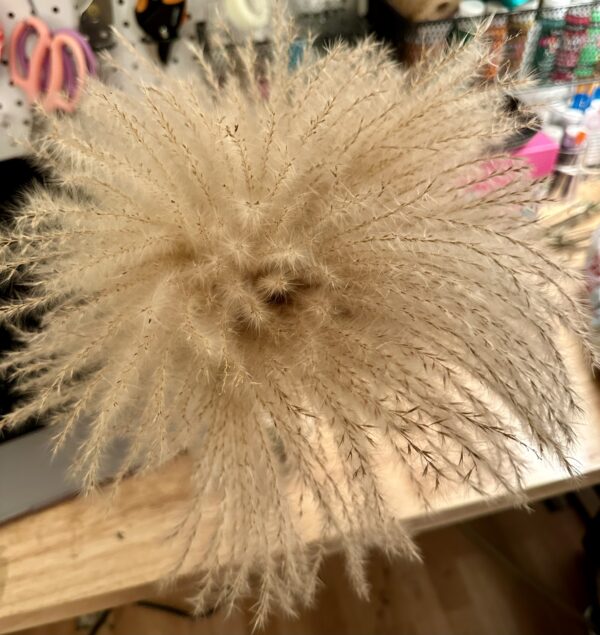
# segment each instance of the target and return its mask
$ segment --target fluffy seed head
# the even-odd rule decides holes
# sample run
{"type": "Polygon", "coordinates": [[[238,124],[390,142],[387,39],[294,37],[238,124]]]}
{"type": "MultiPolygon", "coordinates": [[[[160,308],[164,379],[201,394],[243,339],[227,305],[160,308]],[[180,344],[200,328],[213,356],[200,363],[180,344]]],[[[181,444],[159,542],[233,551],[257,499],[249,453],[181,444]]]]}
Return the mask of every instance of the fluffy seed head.
{"type": "Polygon", "coordinates": [[[275,32],[270,58],[258,60],[254,46],[222,47],[217,68],[199,53],[199,76],[180,81],[156,71],[156,84],[139,84],[134,95],[93,82],[77,117],[54,120],[36,155],[53,170],[55,185],[33,192],[3,240],[3,274],[30,288],[24,299],[3,309],[3,318],[17,328],[24,313],[43,308],[40,329],[19,331],[25,344],[3,364],[29,396],[3,423],[14,426],[41,414],[58,429],[59,444],[78,428],[85,434],[76,467],[88,489],[96,485],[105,454],[116,438],[126,439],[129,448],[115,480],[133,470],[153,467],[186,450],[194,460],[194,508],[181,530],[192,546],[207,495],[218,497],[217,520],[204,553],[194,555],[204,570],[197,603],[234,600],[248,591],[253,572],[259,575],[259,620],[274,603],[290,611],[313,594],[322,546],[307,546],[301,533],[305,511],[312,508],[321,534],[340,537],[358,591],[366,592],[362,563],[369,544],[410,552],[412,547],[385,493],[393,480],[427,504],[438,487],[465,485],[480,491],[520,488],[525,448],[554,455],[564,463],[575,402],[554,333],[558,324],[577,332],[582,325],[569,277],[538,245],[538,228],[523,213],[538,203],[524,165],[491,151],[515,126],[503,110],[503,87],[474,88],[472,81],[484,57],[478,41],[457,49],[413,74],[400,71],[377,45],[367,40],[354,48],[336,44],[323,58],[307,53],[299,69],[288,71],[289,34],[286,27],[275,32]],[[384,455],[391,472],[380,475],[384,455]],[[224,59],[229,61],[230,76],[224,81],[224,59]]]}

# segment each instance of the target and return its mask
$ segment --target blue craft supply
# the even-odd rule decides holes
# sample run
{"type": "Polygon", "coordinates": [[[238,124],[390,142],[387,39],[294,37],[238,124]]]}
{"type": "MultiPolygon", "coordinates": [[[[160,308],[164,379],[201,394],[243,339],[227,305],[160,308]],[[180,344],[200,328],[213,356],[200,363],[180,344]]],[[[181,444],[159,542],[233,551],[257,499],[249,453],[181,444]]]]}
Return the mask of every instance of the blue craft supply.
{"type": "Polygon", "coordinates": [[[288,65],[288,69],[292,71],[298,68],[301,64],[303,60],[305,51],[307,44],[306,40],[302,39],[296,39],[289,47],[288,54],[289,58],[288,65]]]}
{"type": "Polygon", "coordinates": [[[529,0],[502,0],[502,4],[506,7],[511,10],[513,10],[517,8],[522,5],[526,4],[529,0]]]}
{"type": "Polygon", "coordinates": [[[590,105],[591,99],[589,95],[584,93],[578,93],[573,96],[571,106],[569,106],[573,109],[578,110],[585,112],[590,105]]]}

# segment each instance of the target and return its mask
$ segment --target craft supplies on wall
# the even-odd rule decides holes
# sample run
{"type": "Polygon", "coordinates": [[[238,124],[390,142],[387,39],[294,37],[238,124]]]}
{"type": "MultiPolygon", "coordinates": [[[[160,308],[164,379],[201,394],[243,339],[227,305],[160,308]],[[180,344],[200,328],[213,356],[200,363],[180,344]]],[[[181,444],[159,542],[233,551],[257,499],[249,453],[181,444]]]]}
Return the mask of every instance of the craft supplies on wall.
{"type": "Polygon", "coordinates": [[[588,37],[579,59],[576,74],[578,78],[586,78],[595,75],[600,69],[597,64],[600,60],[600,7],[596,7],[592,10],[590,27],[588,31],[588,37]]]}
{"type": "Polygon", "coordinates": [[[157,43],[158,56],[163,64],[167,63],[173,43],[178,37],[180,28],[184,21],[186,4],[185,0],[137,0],[135,7],[135,17],[138,25],[150,39],[157,43]]]}
{"type": "Polygon", "coordinates": [[[533,69],[537,77],[542,81],[548,79],[553,70],[557,52],[561,39],[561,35],[565,22],[564,15],[565,17],[567,3],[563,0],[549,0],[543,4],[541,11],[539,24],[540,30],[534,57],[533,65],[533,69]]]}
{"type": "MultiPolygon", "coordinates": [[[[23,141],[28,139],[33,124],[29,102],[35,98],[36,92],[28,83],[25,92],[25,77],[42,79],[39,66],[26,64],[29,52],[12,65],[17,78],[11,82],[9,71],[9,43],[13,28],[19,22],[32,16],[42,21],[49,31],[39,28],[35,32],[44,31],[44,50],[51,51],[57,29],[70,29],[56,40],[64,50],[66,42],[78,37],[75,31],[78,27],[95,52],[109,49],[115,64],[101,68],[101,78],[124,89],[131,84],[130,77],[150,79],[150,74],[142,61],[163,62],[171,75],[183,76],[197,71],[197,59],[188,44],[199,43],[205,48],[211,20],[219,11],[236,33],[249,33],[258,43],[267,41],[272,0],[26,0],[0,0],[0,24],[4,29],[6,47],[0,53],[5,70],[0,74],[0,160],[21,155],[24,151],[23,141]],[[120,33],[120,39],[113,34],[113,28],[120,33]]],[[[293,14],[303,16],[313,32],[325,32],[320,41],[324,44],[340,35],[348,39],[367,34],[366,24],[362,18],[368,7],[366,0],[290,0],[289,5],[293,14]]],[[[87,46],[82,40],[79,47],[70,47],[73,52],[62,55],[71,62],[63,70],[63,76],[69,83],[70,105],[75,106],[79,96],[77,80],[94,69],[87,46]],[[84,52],[85,64],[78,52],[84,52]]],[[[49,78],[61,79],[50,73],[49,78]]],[[[37,90],[38,97],[45,90],[37,90]]]]}
{"type": "Polygon", "coordinates": [[[270,15],[270,8],[268,0],[224,0],[224,11],[230,22],[238,29],[244,31],[249,31],[267,28],[270,15]]]}
{"type": "MultiPolygon", "coordinates": [[[[41,16],[51,29],[79,27],[96,50],[109,49],[120,72],[106,67],[102,78],[123,88],[127,87],[132,76],[150,79],[150,74],[141,60],[166,64],[169,73],[181,76],[198,71],[195,55],[188,45],[199,42],[206,51],[211,29],[211,20],[218,8],[236,31],[250,32],[257,42],[267,42],[271,0],[93,0],[33,0],[41,16]],[[135,53],[112,35],[112,26],[133,46],[135,53]],[[79,22],[78,11],[88,9],[79,22]],[[66,20],[57,25],[58,16],[66,20]]],[[[598,69],[600,30],[600,2],[568,7],[566,0],[546,0],[539,12],[535,12],[536,1],[519,4],[517,12],[508,12],[503,3],[464,0],[458,4],[456,19],[417,22],[406,39],[408,61],[437,53],[447,45],[448,39],[468,39],[491,12],[487,36],[490,42],[491,62],[484,69],[483,75],[489,80],[508,72],[516,76],[527,75],[533,68],[540,77],[593,78],[598,69]]],[[[366,34],[366,25],[359,15],[365,5],[364,0],[289,0],[290,8],[306,31],[323,33],[316,41],[324,45],[339,36],[349,40],[366,34]]],[[[31,121],[27,107],[28,98],[22,94],[18,86],[7,86],[17,95],[29,126],[31,121]]],[[[448,3],[448,7],[437,6],[437,11],[454,10],[456,3],[448,3]]],[[[19,136],[15,127],[9,124],[11,138],[19,136]]],[[[22,151],[14,144],[14,156],[22,151]]],[[[0,0],[6,6],[13,3],[0,0]]],[[[30,14],[29,8],[21,17],[30,14]]],[[[5,64],[9,58],[5,50],[5,64]]],[[[413,15],[421,14],[411,9],[413,15]]],[[[19,17],[12,12],[16,22],[19,17]]],[[[91,70],[87,63],[86,72],[91,70]]]]}
{"type": "Polygon", "coordinates": [[[88,40],[90,45],[94,51],[100,51],[112,48],[115,44],[114,36],[111,26],[114,22],[112,5],[114,0],[90,0],[90,4],[81,13],[81,17],[79,23],[79,30],[88,40]]]}
{"type": "Polygon", "coordinates": [[[590,17],[581,13],[575,9],[572,9],[567,12],[559,46],[556,55],[554,67],[551,77],[554,81],[572,81],[575,77],[575,71],[578,65],[581,53],[587,41],[587,33],[590,23],[590,17]]]}
{"type": "Polygon", "coordinates": [[[0,161],[19,156],[24,152],[20,142],[28,139],[32,124],[32,114],[28,100],[21,87],[12,83],[9,71],[9,44],[15,27],[23,20],[30,17],[34,10],[37,17],[52,31],[63,28],[76,29],[79,19],[78,8],[83,3],[72,0],[34,0],[30,2],[10,0],[0,0],[0,21],[4,30],[4,45],[1,58],[0,75],[0,161]]]}
{"type": "Polygon", "coordinates": [[[431,19],[413,22],[412,26],[406,36],[405,60],[410,64],[428,56],[439,54],[447,45],[448,41],[457,40],[461,41],[472,37],[486,13],[486,5],[479,0],[464,0],[456,6],[456,21],[449,20],[431,19]]]}
{"type": "Polygon", "coordinates": [[[573,3],[568,0],[547,0],[542,3],[536,0],[520,3],[517,8],[509,10],[504,3],[491,1],[486,3],[479,0],[463,0],[450,20],[421,21],[407,25],[394,35],[402,42],[391,42],[397,50],[406,52],[400,59],[409,63],[438,52],[449,38],[461,41],[472,37],[485,19],[489,19],[488,35],[492,63],[486,67],[484,74],[488,79],[508,75],[514,79],[535,80],[538,84],[561,83],[572,83],[582,80],[600,78],[600,0],[593,2],[573,3]]]}
{"type": "MultiPolygon", "coordinates": [[[[272,0],[239,0],[227,3],[223,0],[112,0],[113,26],[137,53],[132,54],[130,49],[118,41],[110,53],[116,64],[127,72],[151,79],[140,60],[147,60],[153,63],[162,63],[170,73],[181,77],[197,71],[198,67],[194,51],[190,49],[190,44],[205,45],[211,21],[215,18],[217,11],[226,19],[233,28],[251,34],[255,41],[264,41],[268,34],[268,19],[271,13],[272,0]]],[[[124,74],[111,69],[110,81],[124,88],[131,83],[124,74]]],[[[344,0],[348,4],[356,5],[355,0],[344,0]]]]}
{"type": "Polygon", "coordinates": [[[52,32],[44,22],[38,18],[32,16],[21,21],[14,27],[10,42],[9,63],[11,82],[23,91],[29,104],[39,101],[43,109],[47,112],[58,110],[66,112],[73,112],[77,106],[87,75],[96,73],[96,60],[89,44],[77,31],[69,29],[59,29],[52,32]],[[31,36],[35,41],[32,47],[28,47],[28,41],[31,36]]]}
{"type": "Polygon", "coordinates": [[[486,33],[490,42],[491,63],[485,68],[484,76],[489,80],[507,76],[518,79],[535,80],[538,84],[575,82],[600,76],[600,1],[577,3],[566,0],[547,0],[541,4],[536,0],[520,3],[518,7],[508,10],[507,3],[491,1],[486,3],[476,0],[463,0],[452,19],[418,23],[411,29],[405,29],[404,40],[408,53],[406,59],[409,63],[430,53],[434,55],[449,32],[453,39],[464,40],[470,38],[486,18],[490,22],[486,33]]]}
{"type": "MultiPolygon", "coordinates": [[[[96,70],[89,47],[98,50],[110,49],[116,65],[126,72],[121,73],[111,68],[107,68],[103,78],[122,87],[127,85],[127,73],[143,76],[145,72],[140,60],[145,59],[154,62],[166,58],[170,74],[184,75],[197,69],[195,57],[187,43],[198,42],[198,25],[205,25],[210,14],[215,14],[218,5],[226,17],[238,22],[233,26],[249,26],[249,10],[259,6],[261,26],[270,10],[270,0],[259,0],[257,5],[246,0],[236,0],[225,5],[223,0],[151,0],[54,0],[34,0],[28,1],[0,0],[0,23],[3,27],[6,46],[1,53],[3,68],[0,74],[0,160],[22,155],[32,127],[31,101],[44,93],[46,88],[52,88],[53,99],[46,100],[46,106],[56,108],[61,98],[53,87],[61,82],[61,77],[52,71],[62,70],[64,79],[68,85],[69,105],[63,101],[61,110],[72,110],[79,97],[78,78],[96,70]],[[23,43],[12,47],[15,54],[20,51],[18,60],[13,59],[12,74],[16,79],[12,79],[9,71],[10,43],[14,27],[31,17],[40,21],[27,28],[28,48],[34,30],[41,45],[40,52],[51,51],[54,41],[62,48],[69,47],[70,53],[64,52],[65,68],[50,66],[48,78],[55,83],[51,86],[40,87],[43,76],[38,63],[28,64],[29,50],[25,56],[23,43]],[[164,11],[152,27],[139,10],[136,20],[136,5],[159,5],[164,11]],[[136,51],[135,55],[113,35],[112,28],[116,29],[120,34],[136,51]],[[158,47],[156,43],[160,38],[161,25],[169,28],[166,39],[158,47]],[[242,14],[246,16],[246,23],[242,25],[239,18],[242,14]],[[75,30],[79,27],[85,39],[80,38],[75,30]],[[59,29],[67,29],[56,39],[59,29]],[[177,19],[174,29],[172,23],[174,15],[177,19]],[[33,88],[38,79],[38,90],[33,88]],[[78,38],[78,47],[72,42],[78,38]]],[[[256,14],[253,27],[260,24],[256,14]]],[[[264,39],[264,34],[256,33],[257,39],[264,39]]]]}

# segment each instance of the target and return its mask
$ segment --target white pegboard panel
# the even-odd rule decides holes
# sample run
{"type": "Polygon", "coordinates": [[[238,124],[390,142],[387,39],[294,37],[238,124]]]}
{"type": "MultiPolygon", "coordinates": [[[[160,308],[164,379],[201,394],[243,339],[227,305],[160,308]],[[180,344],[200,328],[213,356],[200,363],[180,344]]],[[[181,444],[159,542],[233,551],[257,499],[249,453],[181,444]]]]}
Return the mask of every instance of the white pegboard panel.
{"type": "Polygon", "coordinates": [[[8,50],[13,27],[21,20],[31,15],[33,11],[53,29],[65,27],[76,28],[78,21],[78,14],[75,5],[79,3],[75,0],[0,0],[0,22],[5,32],[5,44],[0,67],[0,161],[22,155],[22,149],[18,141],[28,137],[31,127],[31,110],[24,95],[20,89],[11,85],[8,64],[8,50]]]}
{"type": "Polygon", "coordinates": [[[74,5],[76,9],[79,14],[83,13],[92,2],[94,0],[74,0],[74,5]]]}

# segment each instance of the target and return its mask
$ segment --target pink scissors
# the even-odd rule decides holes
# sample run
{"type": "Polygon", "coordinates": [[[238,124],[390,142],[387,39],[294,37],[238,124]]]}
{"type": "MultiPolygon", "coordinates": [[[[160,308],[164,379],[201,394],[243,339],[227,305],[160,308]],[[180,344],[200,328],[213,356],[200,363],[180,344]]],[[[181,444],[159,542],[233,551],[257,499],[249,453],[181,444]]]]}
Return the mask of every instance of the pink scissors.
{"type": "Polygon", "coordinates": [[[43,108],[48,112],[59,110],[70,112],[74,111],[80,99],[82,86],[87,76],[96,72],[96,62],[91,48],[85,39],[75,31],[62,30],[52,34],[46,24],[36,17],[28,17],[16,25],[12,33],[9,58],[11,78],[14,84],[24,91],[30,103],[39,99],[43,108]],[[35,36],[36,40],[30,56],[26,53],[29,36],[35,36]]]}

